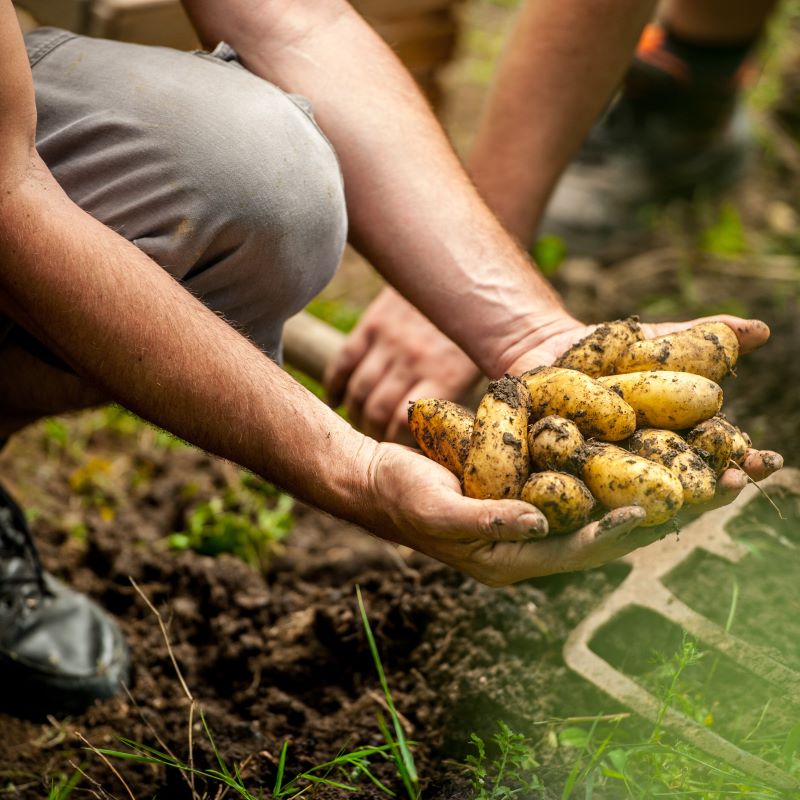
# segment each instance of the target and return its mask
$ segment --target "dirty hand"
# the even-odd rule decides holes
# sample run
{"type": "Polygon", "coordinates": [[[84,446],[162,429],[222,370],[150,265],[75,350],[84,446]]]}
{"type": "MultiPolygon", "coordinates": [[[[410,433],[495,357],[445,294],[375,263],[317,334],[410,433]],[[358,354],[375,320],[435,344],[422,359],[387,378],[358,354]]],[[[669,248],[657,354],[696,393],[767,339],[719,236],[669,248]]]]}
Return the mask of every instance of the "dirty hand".
{"type": "MultiPolygon", "coordinates": [[[[746,486],[749,478],[756,481],[762,480],[783,467],[783,457],[776,452],[751,449],[743,461],[742,468],[728,469],[718,479],[716,496],[711,503],[694,506],[678,515],[675,522],[679,525],[706,511],[725,505],[733,501],[746,486]]],[[[597,326],[584,324],[568,318],[555,326],[553,335],[546,337],[510,364],[507,370],[513,374],[519,374],[535,367],[550,364],[576,342],[588,335],[597,326]]],[[[736,333],[742,355],[765,344],[770,334],[768,326],[759,320],[749,320],[727,315],[717,315],[676,323],[640,324],[646,338],[653,338],[689,328],[704,322],[717,321],[726,323],[736,333]]]]}
{"type": "Polygon", "coordinates": [[[412,442],[407,425],[407,401],[424,397],[433,397],[457,400],[479,378],[479,370],[466,354],[406,300],[391,288],[385,288],[369,307],[337,357],[327,368],[324,381],[330,403],[334,406],[344,402],[350,421],[363,432],[375,439],[412,442]]]}
{"type": "Polygon", "coordinates": [[[615,559],[664,535],[651,529],[633,530],[644,516],[644,511],[635,507],[617,509],[572,534],[542,539],[548,530],[546,520],[534,506],[518,500],[476,500],[463,496],[457,478],[445,468],[405,447],[384,443],[376,446],[369,465],[369,486],[364,508],[372,515],[363,524],[382,537],[424,553],[465,573],[490,586],[501,586],[534,577],[587,569],[615,559]]]}

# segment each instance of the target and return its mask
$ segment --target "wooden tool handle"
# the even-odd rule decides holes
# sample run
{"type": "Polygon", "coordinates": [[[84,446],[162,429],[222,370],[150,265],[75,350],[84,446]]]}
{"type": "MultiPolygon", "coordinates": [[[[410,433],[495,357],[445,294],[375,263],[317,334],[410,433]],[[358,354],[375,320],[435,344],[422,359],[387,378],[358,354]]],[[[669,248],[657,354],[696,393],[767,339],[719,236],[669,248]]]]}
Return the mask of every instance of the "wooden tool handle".
{"type": "Polygon", "coordinates": [[[318,381],[322,380],[326,367],[339,353],[345,342],[345,335],[331,326],[308,313],[304,311],[287,320],[284,329],[284,358],[287,363],[318,381]]]}

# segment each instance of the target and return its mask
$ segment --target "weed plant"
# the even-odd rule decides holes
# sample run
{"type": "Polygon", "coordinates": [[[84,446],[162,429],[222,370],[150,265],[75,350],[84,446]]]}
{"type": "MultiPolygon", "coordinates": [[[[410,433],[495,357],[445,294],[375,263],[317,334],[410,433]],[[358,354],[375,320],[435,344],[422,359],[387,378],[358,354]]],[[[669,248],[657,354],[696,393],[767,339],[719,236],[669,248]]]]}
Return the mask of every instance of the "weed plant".
{"type": "Polygon", "coordinates": [[[184,529],[171,534],[167,540],[170,547],[177,550],[190,550],[207,555],[229,553],[237,556],[256,569],[263,571],[283,540],[291,530],[294,523],[293,511],[294,503],[291,497],[278,491],[243,471],[239,485],[226,487],[220,494],[198,504],[187,514],[184,529]]]}

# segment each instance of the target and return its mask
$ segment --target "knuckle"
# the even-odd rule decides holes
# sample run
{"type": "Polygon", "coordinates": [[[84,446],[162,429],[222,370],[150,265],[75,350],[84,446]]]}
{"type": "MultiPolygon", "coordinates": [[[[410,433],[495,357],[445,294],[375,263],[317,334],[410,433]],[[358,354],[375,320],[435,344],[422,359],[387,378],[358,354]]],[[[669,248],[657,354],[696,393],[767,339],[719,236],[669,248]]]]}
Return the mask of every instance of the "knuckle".
{"type": "Polygon", "coordinates": [[[500,539],[501,531],[506,522],[496,513],[488,509],[482,509],[477,520],[477,527],[478,535],[483,539],[491,541],[496,541],[500,539]]]}
{"type": "Polygon", "coordinates": [[[359,406],[363,406],[371,390],[371,383],[363,378],[355,377],[349,382],[347,394],[351,402],[359,406]]]}
{"type": "Polygon", "coordinates": [[[385,427],[388,422],[391,418],[391,410],[382,403],[372,404],[368,403],[364,409],[364,419],[367,424],[377,427],[385,427]]]}

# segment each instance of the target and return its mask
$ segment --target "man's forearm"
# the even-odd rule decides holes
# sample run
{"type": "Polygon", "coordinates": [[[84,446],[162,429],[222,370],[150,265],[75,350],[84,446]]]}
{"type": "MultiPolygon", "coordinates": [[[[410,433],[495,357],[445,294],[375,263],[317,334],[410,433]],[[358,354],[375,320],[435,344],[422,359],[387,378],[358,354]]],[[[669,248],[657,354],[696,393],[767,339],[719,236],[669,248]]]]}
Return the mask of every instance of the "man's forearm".
{"type": "Polygon", "coordinates": [[[88,380],[137,413],[192,442],[250,468],[301,497],[333,513],[363,523],[356,510],[373,443],[354,431],[230,326],[204,306],[134,246],[83,212],[65,196],[42,164],[0,200],[0,309],[32,332],[88,380]]]}
{"type": "Polygon", "coordinates": [[[391,52],[346,3],[335,0],[310,3],[264,0],[260,3],[230,0],[221,14],[218,1],[188,0],[184,1],[207,44],[223,38],[236,48],[248,68],[288,90],[309,96],[321,126],[335,146],[343,167],[353,241],[393,284],[489,372],[497,371],[499,355],[515,348],[514,339],[562,314],[560,301],[480,200],[413,81],[391,52]]]}
{"type": "Polygon", "coordinates": [[[557,180],[619,83],[630,60],[640,33],[653,11],[655,0],[560,0],[556,3],[539,0],[527,0],[521,11],[496,76],[485,114],[468,161],[468,169],[480,192],[505,226],[525,245],[529,244],[557,180]]]}

